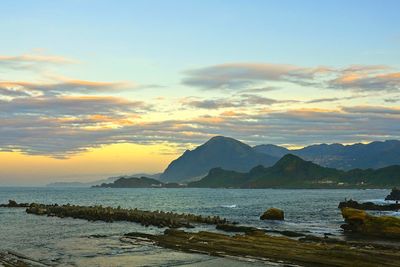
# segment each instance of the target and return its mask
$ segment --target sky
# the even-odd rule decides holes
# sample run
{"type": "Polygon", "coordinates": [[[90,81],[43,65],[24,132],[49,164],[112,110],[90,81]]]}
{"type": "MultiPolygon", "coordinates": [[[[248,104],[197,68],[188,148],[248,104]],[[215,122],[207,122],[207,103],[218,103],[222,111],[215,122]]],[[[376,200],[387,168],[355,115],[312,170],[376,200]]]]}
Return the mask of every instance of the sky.
{"type": "Polygon", "coordinates": [[[46,1],[2,0],[0,6],[0,185],[39,185],[57,181],[90,181],[115,175],[162,172],[170,162],[187,149],[192,149],[215,135],[230,136],[252,145],[273,144],[296,148],[312,144],[337,142],[347,144],[400,138],[400,2],[396,0],[374,1],[363,0],[343,1],[320,1],[174,0],[95,1],[91,0],[46,1]]]}

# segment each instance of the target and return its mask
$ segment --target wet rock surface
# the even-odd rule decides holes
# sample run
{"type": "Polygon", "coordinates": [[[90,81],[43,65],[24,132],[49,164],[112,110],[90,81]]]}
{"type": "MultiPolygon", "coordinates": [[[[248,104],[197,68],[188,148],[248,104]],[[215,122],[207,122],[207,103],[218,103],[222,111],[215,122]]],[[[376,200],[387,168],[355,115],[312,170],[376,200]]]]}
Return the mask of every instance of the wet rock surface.
{"type": "Polygon", "coordinates": [[[221,230],[227,232],[241,232],[245,233],[254,231],[258,231],[261,230],[255,227],[246,226],[242,226],[233,224],[218,224],[216,227],[217,230],[221,230]]]}
{"type": "Polygon", "coordinates": [[[284,212],[282,210],[275,208],[271,208],[269,209],[263,213],[260,217],[261,220],[284,220],[284,212]]]}
{"type": "Polygon", "coordinates": [[[49,266],[33,259],[25,256],[16,252],[8,251],[0,251],[0,266],[11,267],[42,267],[49,266]]]}
{"type": "Polygon", "coordinates": [[[345,224],[341,225],[341,228],[346,232],[361,234],[367,236],[371,236],[383,238],[388,239],[400,239],[400,218],[393,217],[389,216],[375,216],[371,215],[364,211],[346,207],[341,210],[343,218],[345,219],[345,224]]]}
{"type": "Polygon", "coordinates": [[[244,226],[232,224],[218,224],[216,227],[217,230],[221,230],[227,232],[235,232],[248,233],[260,231],[261,232],[268,233],[272,233],[279,234],[284,236],[293,237],[300,237],[305,236],[305,234],[297,232],[286,230],[281,231],[277,230],[261,229],[254,227],[248,226],[244,226]]]}
{"type": "Polygon", "coordinates": [[[400,254],[399,250],[391,247],[376,247],[361,245],[339,241],[326,242],[324,238],[310,239],[300,241],[282,237],[276,237],[268,235],[260,231],[249,232],[248,234],[231,236],[212,232],[205,232],[191,233],[168,228],[163,235],[155,235],[139,233],[131,233],[124,236],[127,238],[143,240],[144,239],[158,246],[188,252],[200,253],[223,257],[231,256],[242,257],[270,262],[273,261],[285,264],[297,264],[305,266],[400,266],[400,254]]]}
{"type": "Polygon", "coordinates": [[[387,211],[395,211],[400,210],[400,204],[388,204],[384,205],[376,204],[372,202],[359,203],[356,201],[350,199],[350,200],[342,202],[340,202],[338,208],[342,209],[343,208],[352,208],[362,210],[368,210],[387,211]]]}

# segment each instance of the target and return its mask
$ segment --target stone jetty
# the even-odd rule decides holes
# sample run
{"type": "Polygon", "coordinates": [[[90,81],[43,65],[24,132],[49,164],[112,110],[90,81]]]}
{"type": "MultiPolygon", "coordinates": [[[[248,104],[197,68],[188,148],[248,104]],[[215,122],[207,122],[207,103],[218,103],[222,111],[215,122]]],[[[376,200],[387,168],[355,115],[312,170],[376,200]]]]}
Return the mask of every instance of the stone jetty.
{"type": "Polygon", "coordinates": [[[62,218],[67,217],[81,219],[85,219],[91,221],[103,221],[107,222],[120,221],[128,221],[138,223],[145,226],[149,226],[177,228],[183,227],[192,228],[194,223],[215,225],[228,223],[227,220],[218,216],[203,216],[191,214],[157,211],[149,211],[136,209],[128,209],[98,206],[94,206],[62,205],[55,204],[51,205],[32,203],[26,208],[26,212],[30,214],[53,216],[62,218]]]}
{"type": "Polygon", "coordinates": [[[30,206],[32,204],[28,203],[17,203],[17,202],[13,200],[9,200],[7,204],[0,204],[0,207],[17,208],[26,208],[30,206]]]}

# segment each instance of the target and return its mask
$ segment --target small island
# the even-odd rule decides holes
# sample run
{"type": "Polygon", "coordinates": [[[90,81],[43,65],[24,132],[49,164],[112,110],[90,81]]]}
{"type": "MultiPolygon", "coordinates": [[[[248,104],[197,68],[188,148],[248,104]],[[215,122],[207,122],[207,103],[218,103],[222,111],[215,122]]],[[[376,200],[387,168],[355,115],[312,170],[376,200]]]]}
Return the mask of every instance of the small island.
{"type": "Polygon", "coordinates": [[[152,188],[179,188],[186,187],[185,185],[176,183],[164,183],[158,180],[152,178],[142,177],[139,178],[135,177],[122,177],[111,183],[103,183],[99,185],[92,186],[92,187],[97,188],[152,188]]]}

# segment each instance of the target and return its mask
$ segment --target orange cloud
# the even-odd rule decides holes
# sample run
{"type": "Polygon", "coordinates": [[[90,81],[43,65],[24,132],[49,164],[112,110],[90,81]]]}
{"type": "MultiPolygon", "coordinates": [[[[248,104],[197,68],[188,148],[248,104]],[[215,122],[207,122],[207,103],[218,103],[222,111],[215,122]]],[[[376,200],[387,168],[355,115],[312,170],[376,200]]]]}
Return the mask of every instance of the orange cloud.
{"type": "Polygon", "coordinates": [[[14,62],[25,63],[34,62],[63,64],[70,63],[77,63],[77,61],[72,59],[60,56],[51,55],[35,54],[22,54],[24,55],[14,56],[1,56],[0,54],[0,62],[14,62]]]}

